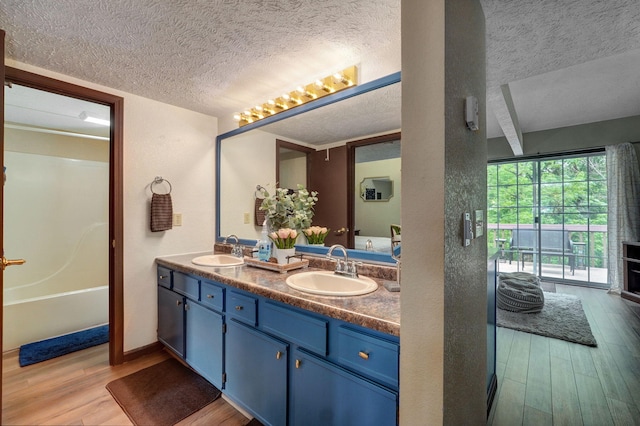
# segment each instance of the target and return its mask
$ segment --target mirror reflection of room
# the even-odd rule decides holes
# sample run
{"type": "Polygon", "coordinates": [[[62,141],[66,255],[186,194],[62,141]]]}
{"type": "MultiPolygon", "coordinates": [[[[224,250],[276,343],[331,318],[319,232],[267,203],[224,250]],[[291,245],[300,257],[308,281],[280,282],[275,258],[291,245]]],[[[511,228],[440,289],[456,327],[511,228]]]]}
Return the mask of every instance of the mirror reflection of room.
{"type": "Polygon", "coordinates": [[[279,187],[293,189],[297,188],[299,184],[308,187],[308,159],[307,155],[312,149],[303,146],[280,140],[276,140],[277,152],[277,162],[276,179],[279,187]]]}
{"type": "Polygon", "coordinates": [[[354,199],[354,249],[390,253],[392,242],[392,225],[399,226],[401,214],[400,203],[401,198],[400,139],[390,141],[355,147],[354,188],[356,195],[354,199]]]}
{"type": "MultiPolygon", "coordinates": [[[[324,246],[338,243],[352,249],[356,248],[355,229],[365,230],[372,239],[369,249],[382,255],[389,254],[391,245],[390,225],[400,223],[400,192],[399,144],[397,148],[397,170],[393,172],[380,171],[374,166],[381,163],[372,163],[373,171],[354,177],[356,149],[360,150],[360,146],[377,144],[400,139],[400,75],[394,74],[380,80],[380,87],[368,92],[279,121],[221,138],[218,162],[220,206],[218,235],[223,237],[230,234],[238,235],[241,239],[258,240],[262,224],[257,222],[257,207],[261,194],[256,195],[256,186],[263,186],[271,195],[278,187],[296,189],[299,184],[319,193],[312,225],[331,228],[324,246]],[[365,222],[358,223],[354,215],[356,199],[360,199],[358,186],[363,177],[381,177],[393,179],[393,195],[389,201],[368,204],[388,204],[397,207],[397,215],[375,231],[365,222]],[[375,239],[384,238],[384,242],[375,239]]],[[[365,238],[358,248],[365,251],[365,238]]]]}

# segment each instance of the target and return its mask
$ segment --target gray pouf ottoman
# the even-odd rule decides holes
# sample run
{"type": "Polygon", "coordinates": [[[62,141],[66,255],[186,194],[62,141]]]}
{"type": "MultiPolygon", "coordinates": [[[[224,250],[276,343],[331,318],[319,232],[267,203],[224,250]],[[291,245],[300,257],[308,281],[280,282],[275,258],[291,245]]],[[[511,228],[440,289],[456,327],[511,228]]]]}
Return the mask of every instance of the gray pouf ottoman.
{"type": "Polygon", "coordinates": [[[516,272],[512,273],[500,273],[497,293],[497,304],[498,308],[512,312],[529,313],[533,313],[540,312],[544,305],[544,294],[539,284],[540,282],[539,278],[534,275],[522,272],[516,272]]]}

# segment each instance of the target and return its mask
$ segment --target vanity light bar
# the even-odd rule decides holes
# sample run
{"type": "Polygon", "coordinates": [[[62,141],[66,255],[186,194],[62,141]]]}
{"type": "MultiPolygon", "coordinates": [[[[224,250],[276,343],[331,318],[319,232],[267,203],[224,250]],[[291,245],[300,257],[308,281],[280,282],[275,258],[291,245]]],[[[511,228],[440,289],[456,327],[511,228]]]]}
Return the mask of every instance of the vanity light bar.
{"type": "Polygon", "coordinates": [[[305,86],[298,86],[295,90],[256,106],[239,113],[234,113],[234,120],[238,121],[239,127],[249,124],[297,106],[313,101],[317,99],[353,86],[356,86],[358,82],[357,67],[354,65],[332,75],[315,81],[305,86]]]}

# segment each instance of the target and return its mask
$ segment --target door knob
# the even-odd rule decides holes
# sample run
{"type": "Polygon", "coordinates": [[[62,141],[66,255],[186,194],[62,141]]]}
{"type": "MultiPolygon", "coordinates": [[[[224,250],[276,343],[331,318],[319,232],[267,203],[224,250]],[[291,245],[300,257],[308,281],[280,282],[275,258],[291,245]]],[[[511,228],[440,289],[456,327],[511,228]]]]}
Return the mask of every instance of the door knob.
{"type": "Polygon", "coordinates": [[[334,233],[336,236],[340,236],[344,234],[344,233],[348,231],[348,229],[344,227],[342,227],[334,232],[334,233]]]}
{"type": "Polygon", "coordinates": [[[1,264],[1,268],[3,271],[7,268],[5,267],[16,265],[21,265],[23,264],[27,261],[23,259],[16,259],[12,260],[6,259],[3,255],[1,264]]]}

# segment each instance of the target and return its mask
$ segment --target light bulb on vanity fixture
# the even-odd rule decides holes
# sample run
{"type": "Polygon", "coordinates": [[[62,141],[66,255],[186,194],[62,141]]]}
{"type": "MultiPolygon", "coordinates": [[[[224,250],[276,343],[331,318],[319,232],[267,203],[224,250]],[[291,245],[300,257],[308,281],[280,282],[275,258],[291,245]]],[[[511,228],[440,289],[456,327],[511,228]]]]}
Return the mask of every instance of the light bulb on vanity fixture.
{"type": "Polygon", "coordinates": [[[333,74],[334,83],[338,84],[342,84],[348,86],[348,87],[352,85],[352,83],[342,72],[338,72],[333,74]]]}
{"type": "Polygon", "coordinates": [[[277,114],[284,111],[306,103],[311,102],[322,97],[357,85],[358,79],[358,70],[356,66],[352,66],[323,78],[316,79],[314,82],[307,85],[298,85],[294,91],[285,93],[278,97],[270,99],[266,102],[242,113],[238,113],[234,114],[234,118],[238,123],[240,127],[277,114]]]}
{"type": "Polygon", "coordinates": [[[105,126],[110,126],[110,121],[111,120],[98,118],[95,114],[92,114],[85,111],[84,111],[79,114],[79,118],[84,121],[105,126]]]}

